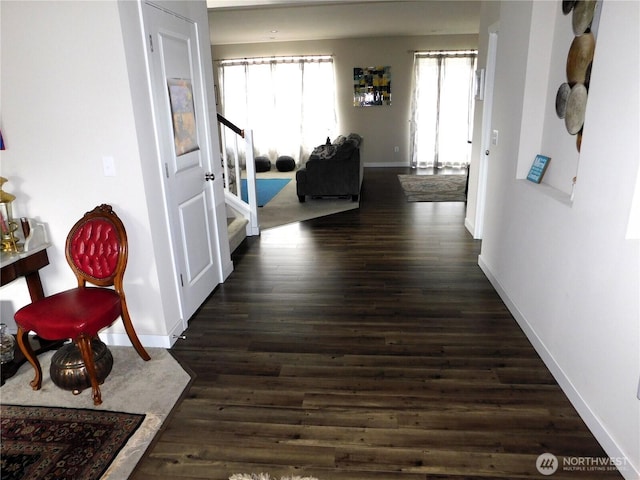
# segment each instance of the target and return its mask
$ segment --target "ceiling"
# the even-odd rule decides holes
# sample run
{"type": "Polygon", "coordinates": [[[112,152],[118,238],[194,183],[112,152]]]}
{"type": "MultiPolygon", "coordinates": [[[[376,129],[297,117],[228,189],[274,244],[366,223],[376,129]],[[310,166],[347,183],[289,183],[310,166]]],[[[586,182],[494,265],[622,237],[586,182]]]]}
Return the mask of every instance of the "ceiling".
{"type": "Polygon", "coordinates": [[[209,15],[211,45],[314,40],[384,36],[478,34],[481,2],[477,0],[375,0],[359,1],[337,0],[207,0],[209,15]]]}

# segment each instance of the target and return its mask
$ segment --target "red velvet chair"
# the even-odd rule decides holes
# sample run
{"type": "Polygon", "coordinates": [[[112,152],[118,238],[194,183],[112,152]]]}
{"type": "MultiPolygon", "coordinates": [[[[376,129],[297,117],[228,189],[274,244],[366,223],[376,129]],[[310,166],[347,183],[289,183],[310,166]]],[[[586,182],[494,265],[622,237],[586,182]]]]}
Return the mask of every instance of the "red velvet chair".
{"type": "Polygon", "coordinates": [[[100,388],[97,379],[91,340],[97,337],[99,331],[109,326],[121,316],[129,338],[140,357],[146,361],[151,359],[137,337],[130,318],[123,288],[123,278],[128,256],[127,236],[124,226],[110,205],[103,204],[88,212],[73,226],[66,239],[66,258],[77,278],[78,287],[39,300],[20,309],[14,316],[18,328],[17,341],[22,352],[34,368],[36,376],[30,383],[34,390],[41,389],[42,373],[40,364],[29,343],[27,336],[30,331],[47,340],[72,339],[79,349],[91,382],[94,405],[102,404],[100,388]],[[97,287],[87,287],[87,282],[97,287]]]}

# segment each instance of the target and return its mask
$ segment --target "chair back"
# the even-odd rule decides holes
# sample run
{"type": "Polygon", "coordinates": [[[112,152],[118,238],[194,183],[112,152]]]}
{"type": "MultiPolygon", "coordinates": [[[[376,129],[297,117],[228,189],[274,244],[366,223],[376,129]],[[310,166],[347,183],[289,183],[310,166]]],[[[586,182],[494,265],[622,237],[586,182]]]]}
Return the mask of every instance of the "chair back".
{"type": "Polygon", "coordinates": [[[87,282],[101,287],[114,285],[118,292],[122,292],[122,283],[128,257],[127,237],[124,226],[110,205],[102,204],[84,215],[72,228],[67,237],[65,250],[66,258],[78,281],[79,286],[85,286],[87,282]]]}

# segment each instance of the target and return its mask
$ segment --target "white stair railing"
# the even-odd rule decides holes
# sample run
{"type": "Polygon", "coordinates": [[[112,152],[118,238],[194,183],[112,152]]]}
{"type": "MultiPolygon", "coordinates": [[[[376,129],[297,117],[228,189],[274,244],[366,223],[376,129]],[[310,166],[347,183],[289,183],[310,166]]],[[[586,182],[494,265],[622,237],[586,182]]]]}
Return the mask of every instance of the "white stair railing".
{"type": "Polygon", "coordinates": [[[253,147],[253,134],[251,129],[241,130],[218,114],[219,123],[223,126],[221,130],[222,159],[225,189],[225,204],[247,220],[246,231],[246,236],[255,236],[260,234],[258,215],[255,162],[253,147]],[[242,199],[242,169],[240,161],[240,142],[244,142],[247,201],[242,199]],[[227,147],[228,143],[232,144],[232,152],[228,152],[227,147]],[[227,142],[227,135],[233,135],[231,142],[227,142]],[[235,177],[235,182],[230,181],[235,177]]]}

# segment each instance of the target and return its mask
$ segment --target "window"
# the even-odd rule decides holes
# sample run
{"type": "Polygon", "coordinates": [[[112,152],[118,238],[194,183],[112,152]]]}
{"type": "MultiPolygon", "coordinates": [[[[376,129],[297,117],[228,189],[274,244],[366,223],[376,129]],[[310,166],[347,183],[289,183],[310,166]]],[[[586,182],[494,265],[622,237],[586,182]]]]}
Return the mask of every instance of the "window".
{"type": "Polygon", "coordinates": [[[440,52],[417,52],[414,58],[414,83],[412,103],[411,138],[411,167],[434,167],[439,168],[447,166],[461,167],[469,164],[471,151],[470,142],[472,138],[474,103],[474,85],[477,51],[440,52]]]}
{"type": "Polygon", "coordinates": [[[298,163],[306,158],[314,147],[336,134],[335,87],[333,60],[331,56],[306,56],[302,57],[281,57],[229,60],[221,61],[219,71],[223,116],[241,128],[253,130],[255,155],[265,155],[274,160],[281,155],[290,155],[298,163]]]}

